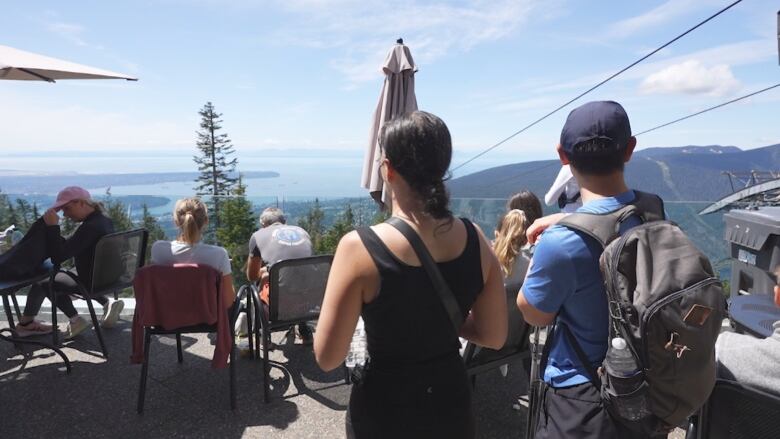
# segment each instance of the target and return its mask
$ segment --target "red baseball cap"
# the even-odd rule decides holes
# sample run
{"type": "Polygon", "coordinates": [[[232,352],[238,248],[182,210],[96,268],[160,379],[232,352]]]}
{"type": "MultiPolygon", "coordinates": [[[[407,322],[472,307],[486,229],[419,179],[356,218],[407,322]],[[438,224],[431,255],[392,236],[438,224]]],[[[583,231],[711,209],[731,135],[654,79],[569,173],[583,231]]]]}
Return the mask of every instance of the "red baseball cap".
{"type": "Polygon", "coordinates": [[[67,203],[76,200],[90,200],[91,196],[88,191],[80,187],[76,186],[70,186],[63,189],[58,193],[57,198],[55,204],[51,206],[52,209],[59,210],[67,203]]]}

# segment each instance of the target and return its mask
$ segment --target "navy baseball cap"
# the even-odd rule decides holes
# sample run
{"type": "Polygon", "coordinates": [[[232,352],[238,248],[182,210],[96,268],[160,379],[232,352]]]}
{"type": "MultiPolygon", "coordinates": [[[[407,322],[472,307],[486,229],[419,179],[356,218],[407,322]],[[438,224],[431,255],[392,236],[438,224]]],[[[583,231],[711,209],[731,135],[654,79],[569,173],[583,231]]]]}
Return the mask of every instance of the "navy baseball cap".
{"type": "Polygon", "coordinates": [[[623,107],[618,103],[611,101],[596,101],[587,103],[571,111],[561,132],[560,143],[564,152],[568,155],[574,154],[574,147],[578,144],[595,139],[603,139],[615,147],[593,153],[602,155],[624,150],[628,144],[631,137],[631,130],[628,117],[623,107]]]}

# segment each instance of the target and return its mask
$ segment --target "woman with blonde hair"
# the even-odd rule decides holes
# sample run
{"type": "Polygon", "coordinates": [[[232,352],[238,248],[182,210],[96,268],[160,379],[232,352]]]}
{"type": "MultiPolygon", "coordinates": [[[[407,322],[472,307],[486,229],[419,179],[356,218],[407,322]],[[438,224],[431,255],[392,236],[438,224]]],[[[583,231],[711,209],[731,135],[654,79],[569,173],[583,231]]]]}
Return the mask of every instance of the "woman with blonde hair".
{"type": "Polygon", "coordinates": [[[174,223],[180,231],[176,241],[158,241],[153,244],[151,252],[152,263],[164,265],[183,264],[201,264],[211,266],[222,273],[222,290],[226,308],[230,307],[235,302],[235,292],[233,284],[231,265],[227,251],[222,247],[206,244],[200,241],[208,224],[208,214],[206,205],[198,198],[186,198],[177,201],[173,214],[174,223]]]}
{"type": "Polygon", "coordinates": [[[524,211],[519,209],[512,209],[501,218],[497,227],[493,247],[505,278],[504,284],[508,286],[520,285],[523,281],[530,262],[531,252],[530,247],[527,243],[526,231],[530,223],[524,211]]]}
{"type": "Polygon", "coordinates": [[[315,337],[314,348],[317,362],[326,372],[343,364],[359,317],[364,321],[369,359],[361,379],[353,385],[346,420],[347,438],[445,437],[455,439],[476,437],[471,398],[471,388],[459,350],[459,335],[477,344],[497,349],[503,346],[507,332],[507,308],[500,269],[489,244],[479,229],[468,220],[455,218],[449,208],[449,197],[444,183],[452,156],[451,134],[442,120],[430,113],[415,111],[387,122],[380,136],[382,152],[381,175],[390,191],[393,221],[404,223],[416,233],[429,253],[460,312],[466,318],[456,322],[448,313],[442,299],[413,247],[400,230],[386,223],[348,233],[340,242],[334,256],[315,337]]]}

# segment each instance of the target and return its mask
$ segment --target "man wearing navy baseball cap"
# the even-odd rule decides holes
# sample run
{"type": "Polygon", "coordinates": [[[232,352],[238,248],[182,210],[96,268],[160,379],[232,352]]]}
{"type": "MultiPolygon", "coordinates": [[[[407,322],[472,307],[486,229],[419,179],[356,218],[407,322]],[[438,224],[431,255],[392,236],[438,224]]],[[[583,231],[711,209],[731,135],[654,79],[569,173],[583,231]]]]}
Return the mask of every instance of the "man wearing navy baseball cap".
{"type": "MultiPolygon", "coordinates": [[[[598,260],[603,248],[595,240],[569,228],[553,225],[543,233],[535,249],[533,259],[517,302],[527,323],[537,326],[547,326],[556,321],[567,326],[593,366],[598,367],[603,361],[607,350],[608,332],[608,306],[598,260]]],[[[563,165],[569,164],[579,186],[583,205],[576,212],[605,213],[617,210],[635,199],[635,193],[627,187],[624,177],[624,164],[629,161],[636,145],[625,110],[617,102],[601,101],[584,104],[570,113],[562,130],[557,151],[563,165]]],[[[554,331],[550,340],[547,363],[542,373],[546,388],[541,395],[539,420],[536,426],[536,438],[636,438],[613,421],[602,403],[599,391],[589,380],[587,371],[578,359],[575,349],[568,341],[563,331],[554,331]]],[[[620,226],[623,231],[640,223],[638,218],[630,218],[620,226]]]]}

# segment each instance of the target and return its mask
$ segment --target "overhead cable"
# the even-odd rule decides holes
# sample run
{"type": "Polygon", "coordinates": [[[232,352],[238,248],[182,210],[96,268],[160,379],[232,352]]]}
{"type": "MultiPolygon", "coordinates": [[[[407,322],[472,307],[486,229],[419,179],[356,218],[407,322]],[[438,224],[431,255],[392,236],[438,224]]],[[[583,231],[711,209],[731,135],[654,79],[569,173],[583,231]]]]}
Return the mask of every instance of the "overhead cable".
{"type": "Polygon", "coordinates": [[[697,112],[674,120],[640,132],[634,135],[635,137],[679,122],[708,112],[728,105],[745,99],[768,91],[778,87],[780,87],[780,83],[768,87],[757,91],[731,100],[720,104],[697,112]]]}
{"type": "MultiPolygon", "coordinates": [[[[731,104],[766,92],[776,88],[780,87],[780,83],[773,85],[765,88],[722,103],[668,122],[640,132],[633,135],[635,137],[660,129],[668,126],[694,117],[731,104]]],[[[490,185],[482,187],[492,186],[527,175],[560,163],[554,160],[549,163],[543,165],[539,167],[524,171],[495,182],[491,182],[490,185]]]]}
{"type": "Polygon", "coordinates": [[[664,44],[605,79],[539,118],[509,136],[486,149],[452,169],[453,172],[482,156],[527,130],[539,123],[576,101],[600,87],[606,83],[667,47],[675,42],[741,2],[742,0],[735,1],[664,44]]]}

